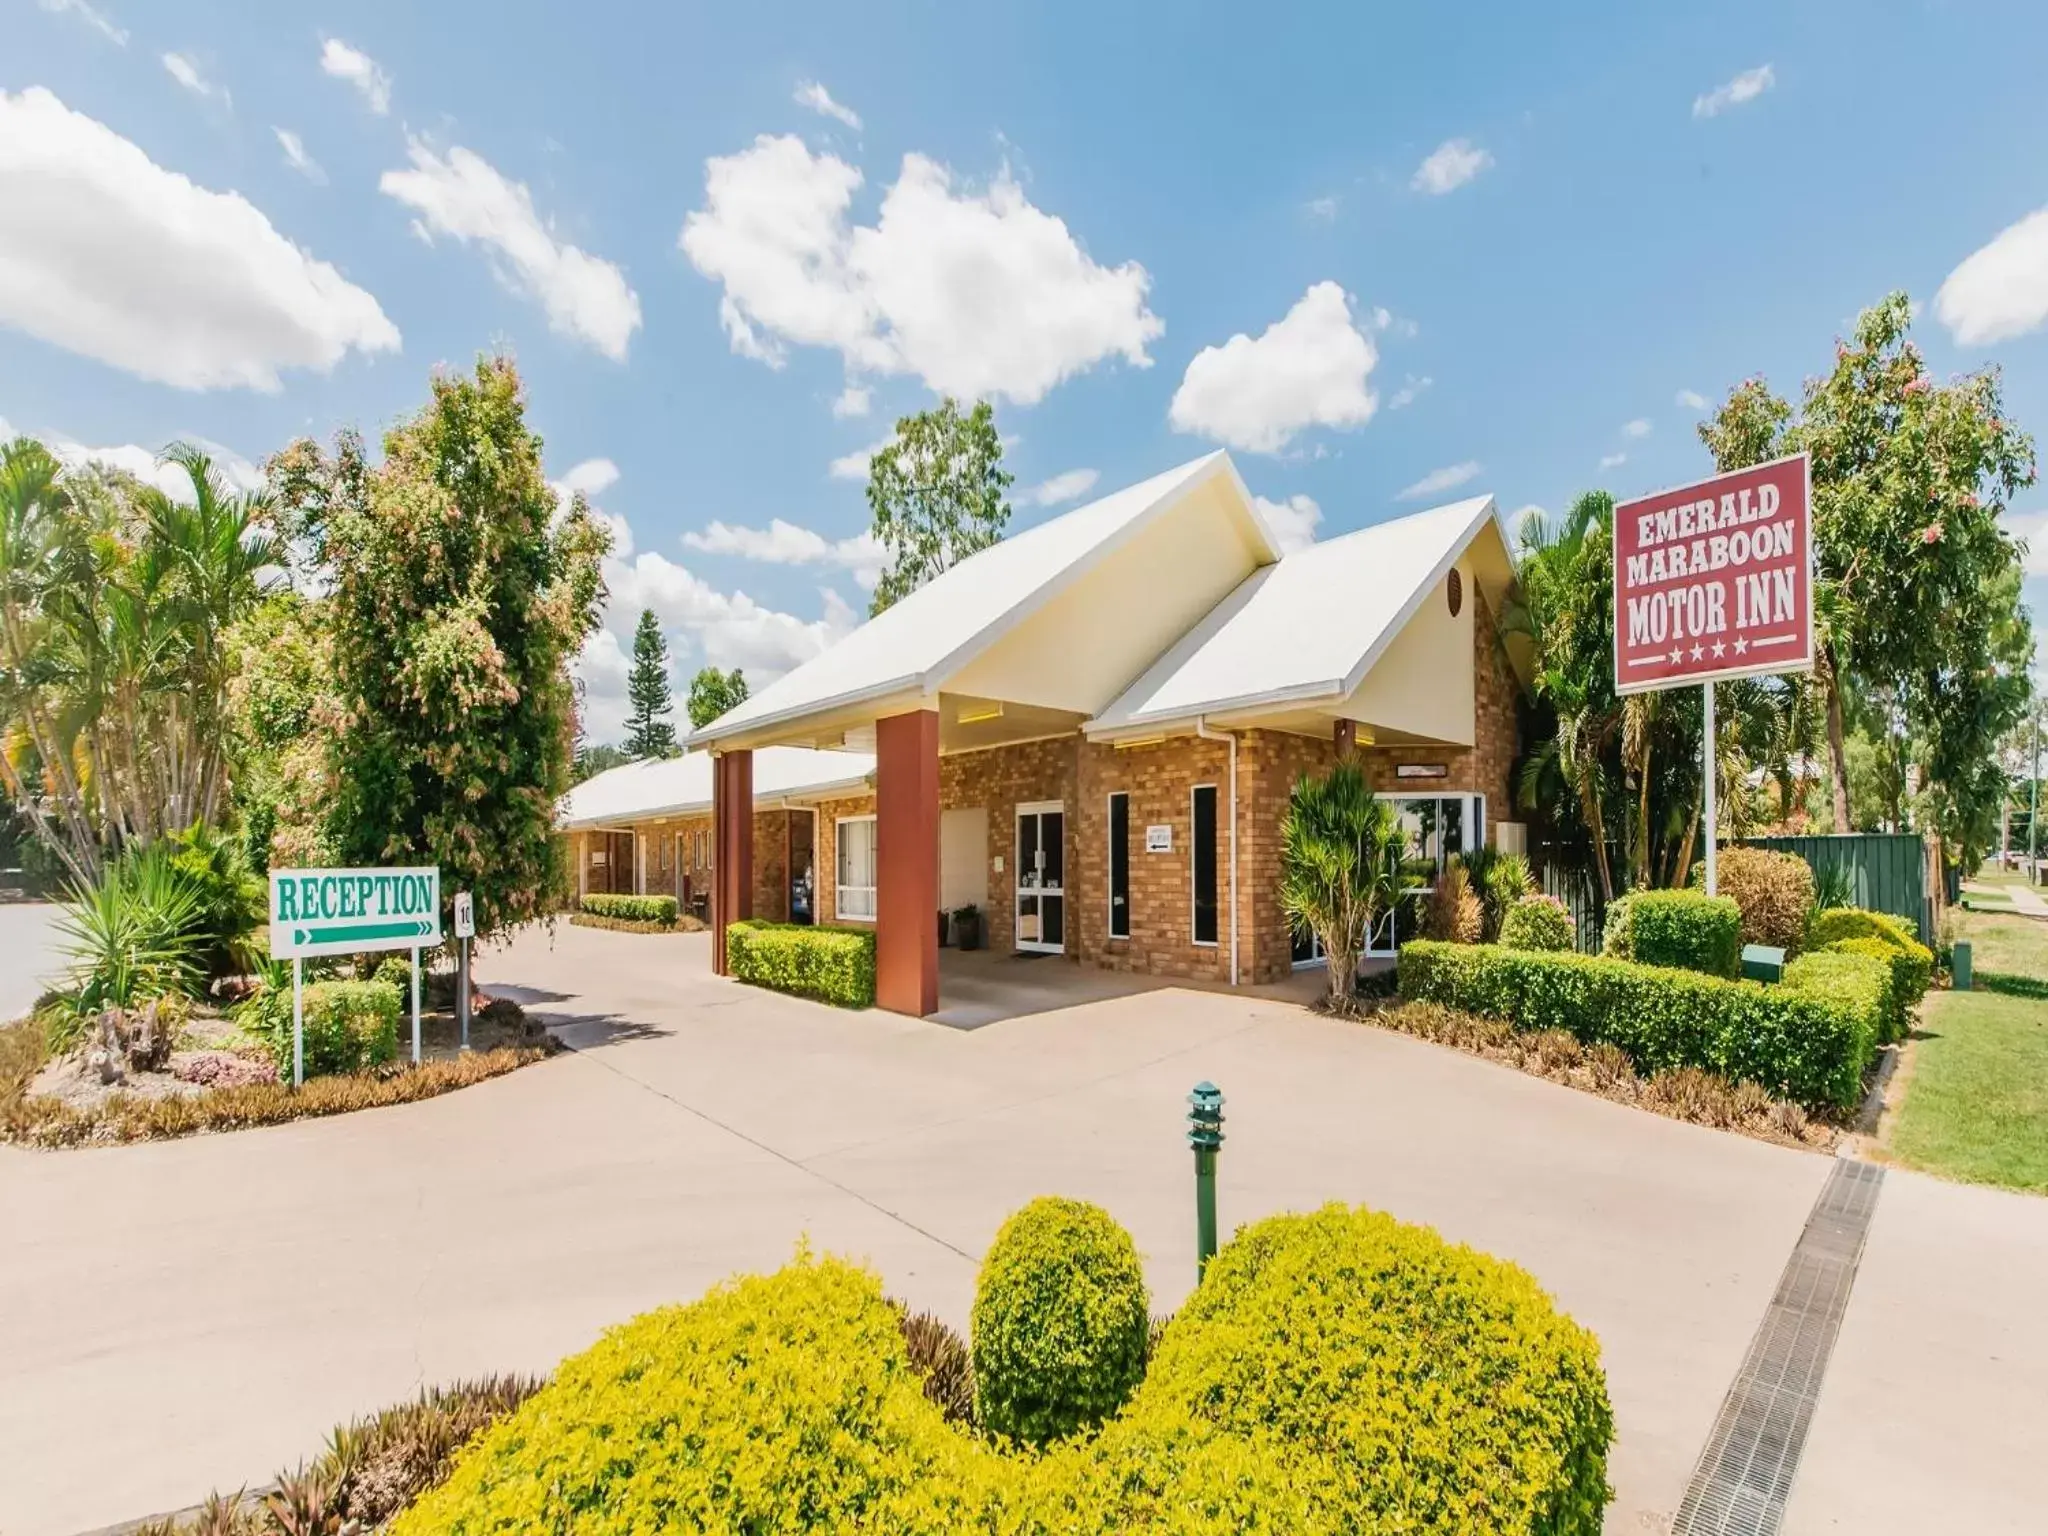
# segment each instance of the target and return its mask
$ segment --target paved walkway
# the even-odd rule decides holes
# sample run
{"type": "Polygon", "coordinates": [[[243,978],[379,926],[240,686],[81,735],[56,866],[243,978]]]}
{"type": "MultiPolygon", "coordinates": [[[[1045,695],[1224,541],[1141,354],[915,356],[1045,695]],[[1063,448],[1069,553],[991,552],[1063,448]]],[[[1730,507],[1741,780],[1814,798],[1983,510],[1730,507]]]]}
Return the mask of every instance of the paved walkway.
{"type": "MultiPolygon", "coordinates": [[[[977,1258],[1006,1214],[1039,1192],[1099,1199],[1138,1237],[1159,1309],[1176,1305],[1193,1279],[1193,1224],[1183,1094],[1212,1077],[1230,1100],[1220,1179],[1225,1226],[1330,1199],[1369,1202],[1526,1265],[1601,1338],[1619,1421],[1610,1532],[1665,1531],[1727,1387],[1830,1165],[1827,1160],[1632,1112],[1459,1054],[1261,998],[1158,990],[966,1029],[827,1010],[719,982],[706,974],[704,942],[563,928],[480,963],[485,986],[521,982],[535,1007],[567,1017],[579,1052],[437,1101],[295,1126],[140,1147],[39,1155],[0,1149],[0,1531],[59,1536],[257,1480],[317,1449],[330,1425],[455,1375],[546,1367],[614,1321],[786,1257],[797,1238],[870,1258],[895,1292],[964,1324],[977,1258]]],[[[2048,1393],[2048,1203],[1890,1173],[1793,1503],[1793,1532],[2036,1531],[2048,1480],[2035,1443],[2048,1393]]]]}
{"type": "Polygon", "coordinates": [[[12,1020],[27,1012],[60,970],[63,962],[55,947],[54,905],[41,902],[0,902],[0,1022],[12,1020]]]}

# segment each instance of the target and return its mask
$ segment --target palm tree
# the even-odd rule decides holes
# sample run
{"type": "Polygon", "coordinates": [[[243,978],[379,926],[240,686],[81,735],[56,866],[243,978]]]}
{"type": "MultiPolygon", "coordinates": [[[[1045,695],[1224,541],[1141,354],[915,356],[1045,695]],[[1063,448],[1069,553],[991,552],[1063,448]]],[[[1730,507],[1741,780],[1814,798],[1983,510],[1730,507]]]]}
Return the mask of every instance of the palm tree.
{"type": "Polygon", "coordinates": [[[1392,808],[1374,795],[1357,763],[1343,761],[1321,779],[1303,777],[1294,787],[1284,822],[1280,892],[1282,905],[1296,937],[1320,939],[1326,962],[1331,1005],[1345,1006],[1355,981],[1359,959],[1375,921],[1393,905],[1403,885],[1400,862],[1404,843],[1392,808]]]}

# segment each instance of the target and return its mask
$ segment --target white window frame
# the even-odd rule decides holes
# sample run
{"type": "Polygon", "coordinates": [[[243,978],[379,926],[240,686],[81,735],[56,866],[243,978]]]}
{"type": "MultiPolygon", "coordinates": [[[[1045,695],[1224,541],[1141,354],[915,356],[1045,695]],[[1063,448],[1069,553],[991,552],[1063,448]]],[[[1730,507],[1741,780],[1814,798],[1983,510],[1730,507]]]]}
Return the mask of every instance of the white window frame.
{"type": "Polygon", "coordinates": [[[839,884],[844,827],[864,823],[873,828],[877,820],[874,814],[835,817],[834,875],[835,879],[835,897],[834,922],[876,922],[876,912],[879,871],[878,846],[875,851],[877,885],[866,887],[839,884]],[[864,914],[847,912],[845,905],[845,894],[850,891],[867,893],[870,911],[864,914]]]}
{"type": "Polygon", "coordinates": [[[1105,884],[1106,936],[1109,942],[1128,942],[1131,937],[1131,917],[1128,896],[1130,884],[1130,806],[1131,796],[1129,791],[1111,791],[1105,797],[1105,832],[1107,841],[1109,828],[1114,824],[1114,803],[1119,797],[1125,801],[1125,843],[1124,850],[1127,896],[1124,917],[1126,927],[1121,935],[1115,931],[1114,845],[1105,848],[1105,884]]]}
{"type": "MultiPolygon", "coordinates": [[[[1483,846],[1488,828],[1486,796],[1481,792],[1443,789],[1432,791],[1396,792],[1379,795],[1380,800],[1392,803],[1398,820],[1401,806],[1407,802],[1461,800],[1467,805],[1464,831],[1468,847],[1483,846]]],[[[1365,946],[1361,951],[1361,958],[1383,959],[1398,954],[1398,939],[1393,949],[1375,949],[1370,932],[1365,946]]],[[[1397,902],[1413,895],[1432,895],[1436,887],[1433,880],[1429,886],[1409,888],[1403,891],[1397,902]]],[[[1446,857],[1439,853],[1439,871],[1446,857]]]]}
{"type": "Polygon", "coordinates": [[[1216,797],[1217,812],[1216,825],[1211,832],[1216,845],[1214,855],[1220,862],[1222,830],[1221,821],[1222,803],[1218,785],[1213,782],[1191,784],[1189,788],[1189,831],[1188,835],[1190,940],[1193,947],[1215,949],[1220,947],[1222,931],[1221,915],[1222,891],[1220,877],[1218,884],[1218,905],[1217,938],[1205,941],[1195,937],[1195,918],[1197,909],[1196,888],[1198,849],[1195,795],[1205,788],[1216,797]]]}

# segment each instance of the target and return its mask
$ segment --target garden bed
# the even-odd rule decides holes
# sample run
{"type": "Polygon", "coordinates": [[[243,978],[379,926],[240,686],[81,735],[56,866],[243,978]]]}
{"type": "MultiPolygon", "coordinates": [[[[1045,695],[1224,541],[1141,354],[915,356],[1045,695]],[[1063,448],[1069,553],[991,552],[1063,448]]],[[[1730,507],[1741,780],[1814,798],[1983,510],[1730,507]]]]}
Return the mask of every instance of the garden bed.
{"type": "Polygon", "coordinates": [[[692,915],[682,914],[670,921],[623,918],[590,911],[577,911],[569,915],[568,922],[573,926],[642,934],[687,934],[707,931],[707,924],[692,915]]]}

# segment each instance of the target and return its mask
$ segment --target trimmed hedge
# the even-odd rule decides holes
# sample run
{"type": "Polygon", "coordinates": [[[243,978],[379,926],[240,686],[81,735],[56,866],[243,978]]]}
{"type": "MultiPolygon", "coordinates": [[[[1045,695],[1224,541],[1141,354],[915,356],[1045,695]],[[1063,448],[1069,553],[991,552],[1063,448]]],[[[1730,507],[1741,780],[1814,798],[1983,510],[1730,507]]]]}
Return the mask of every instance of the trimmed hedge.
{"type": "Polygon", "coordinates": [[[583,896],[580,905],[582,911],[597,916],[632,922],[673,926],[678,918],[679,906],[677,898],[671,895],[643,895],[604,893],[596,893],[583,896]]]}
{"type": "Polygon", "coordinates": [[[1834,948],[1849,940],[1865,939],[1879,941],[1894,954],[1894,979],[1903,1007],[1910,1010],[1920,1002],[1932,980],[1934,957],[1932,951],[1920,942],[1904,921],[1890,914],[1854,908],[1831,908],[1815,914],[1808,926],[1807,941],[1810,948],[1834,948]]]}
{"type": "Polygon", "coordinates": [[[1640,964],[1689,970],[1712,976],[1733,977],[1740,975],[1742,941],[1740,908],[1732,898],[1688,891],[1659,889],[1632,892],[1621,928],[1630,952],[1625,956],[1640,964]]]}
{"type": "Polygon", "coordinates": [[[727,965],[736,980],[853,1009],[873,1007],[875,997],[875,934],[872,928],[863,928],[743,921],[727,925],[727,965]]]}
{"type": "Polygon", "coordinates": [[[1220,1252],[1194,1296],[1162,1333],[1142,1386],[1098,1435],[1068,1438],[1041,1454],[1015,1455],[948,1423],[908,1360],[897,1311],[870,1270],[804,1253],[774,1276],[740,1278],[692,1304],[644,1314],[563,1363],[552,1382],[475,1442],[446,1481],[398,1519],[393,1536],[505,1536],[539,1530],[622,1536],[657,1530],[893,1532],[893,1536],[947,1536],[966,1531],[1108,1536],[1112,1533],[1454,1531],[1470,1536],[1593,1536],[1600,1530],[1612,1420],[1596,1339],[1563,1315],[1524,1271],[1378,1213],[1335,1206],[1251,1225],[1220,1252]]]}
{"type": "MultiPolygon", "coordinates": [[[[1401,997],[1507,1019],[1522,1031],[1564,1030],[1586,1044],[1613,1043],[1646,1075],[1691,1065],[1738,1081],[1751,1081],[1778,1096],[1810,1106],[1852,1107],[1877,1043],[1869,1019],[1844,1006],[1800,991],[1604,957],[1413,941],[1401,948],[1398,970],[1401,997]]],[[[1644,908],[1636,905],[1634,921],[1640,925],[1644,908]]]]}
{"type": "Polygon", "coordinates": [[[1540,893],[1522,896],[1506,909],[1501,925],[1499,943],[1508,948],[1530,951],[1563,951],[1573,948],[1575,927],[1569,912],[1558,898],[1540,893]]]}
{"type": "MultiPolygon", "coordinates": [[[[1848,1010],[1860,1019],[1875,1043],[1884,1044],[1904,1037],[1905,1010],[1897,992],[1888,954],[1851,953],[1838,948],[1807,953],[1786,965],[1781,985],[1848,1010]]],[[[1859,944],[1875,941],[1844,941],[1859,944]]]]}
{"type": "Polygon", "coordinates": [[[971,1352],[978,1413],[985,1430],[1042,1446],[1102,1421],[1125,1401],[1145,1371],[1150,1312],[1142,1264],[1133,1239],[1105,1210],[1087,1202],[1048,1196],[1031,1202],[1008,1219],[982,1261],[971,1319],[971,1352]]]}

